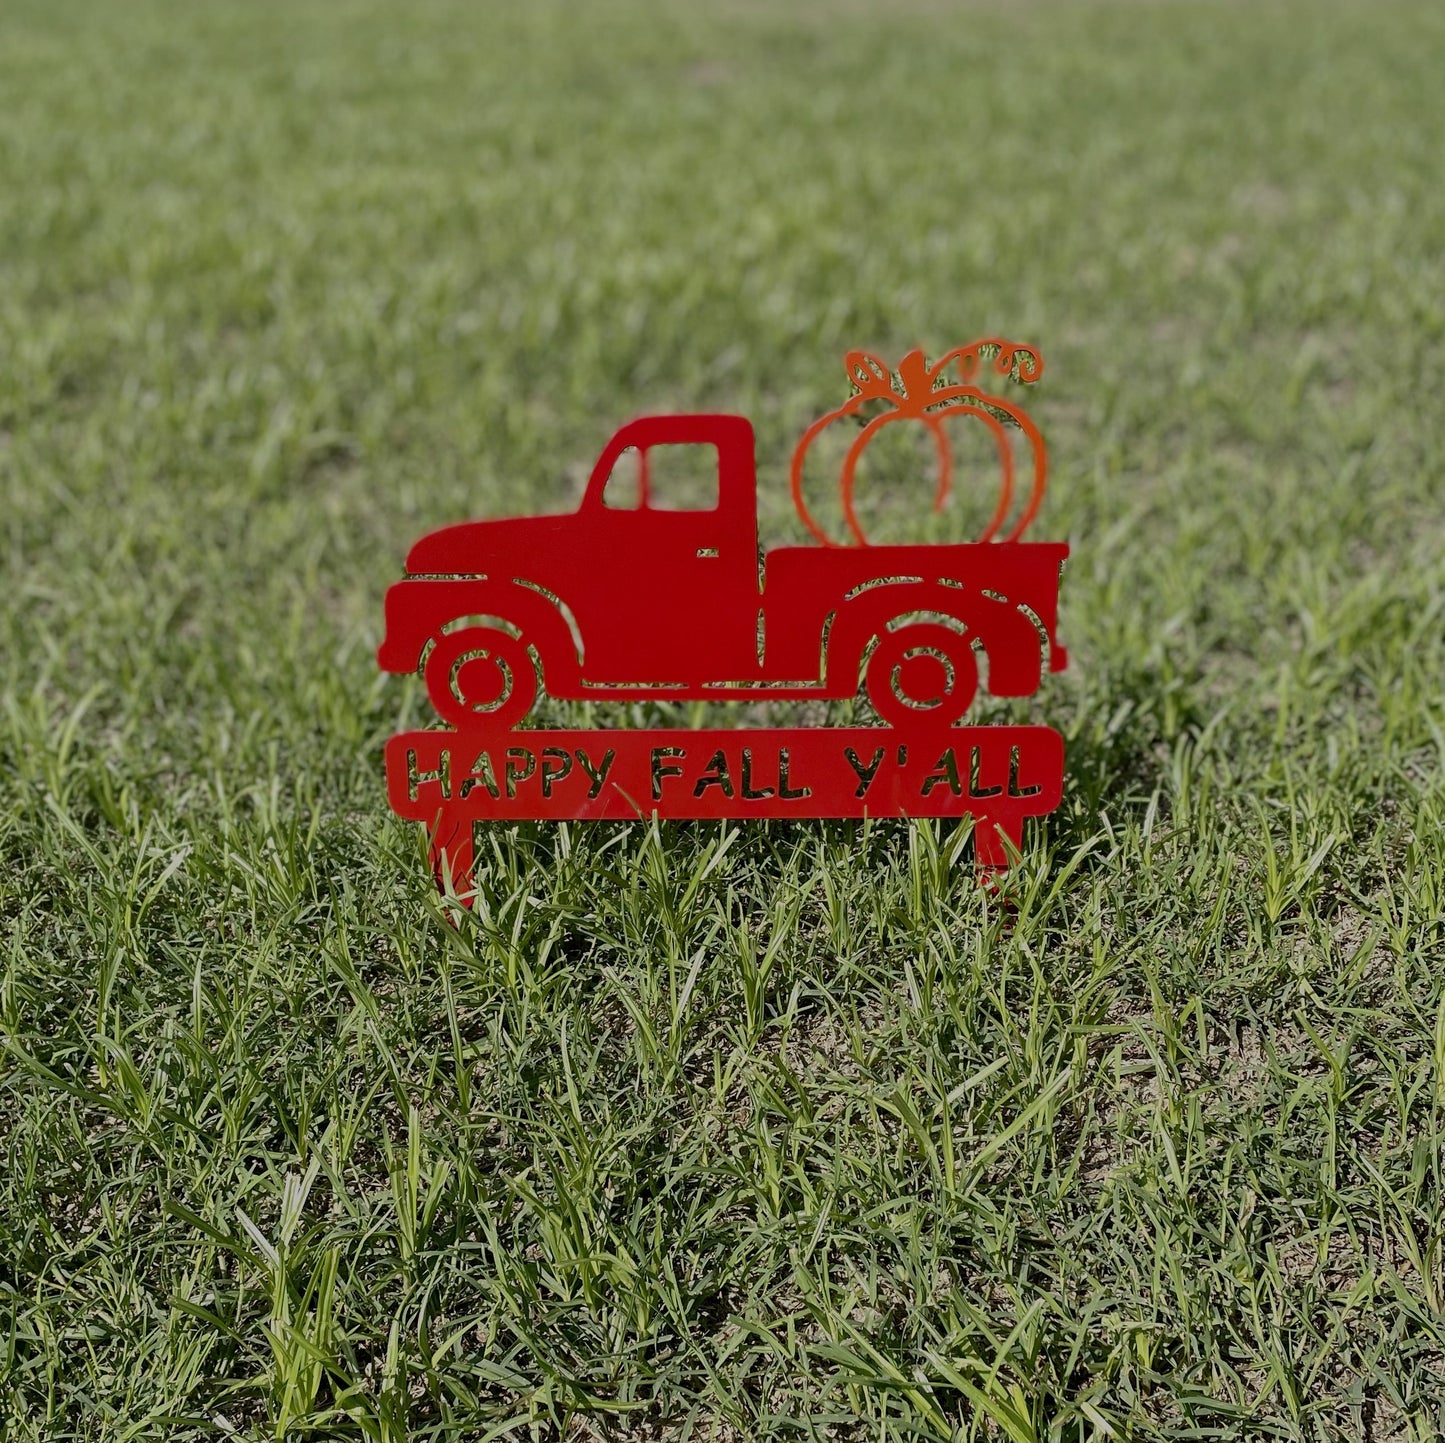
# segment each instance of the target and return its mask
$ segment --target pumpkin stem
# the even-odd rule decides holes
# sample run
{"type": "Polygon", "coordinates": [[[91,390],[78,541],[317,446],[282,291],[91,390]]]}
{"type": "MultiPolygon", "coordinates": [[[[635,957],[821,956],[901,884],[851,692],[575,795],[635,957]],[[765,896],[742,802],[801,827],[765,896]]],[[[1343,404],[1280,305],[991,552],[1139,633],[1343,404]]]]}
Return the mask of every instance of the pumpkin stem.
{"type": "Polygon", "coordinates": [[[915,349],[904,356],[899,363],[898,375],[901,382],[904,404],[901,409],[910,412],[917,412],[926,404],[932,389],[933,378],[922,350],[915,349]]]}

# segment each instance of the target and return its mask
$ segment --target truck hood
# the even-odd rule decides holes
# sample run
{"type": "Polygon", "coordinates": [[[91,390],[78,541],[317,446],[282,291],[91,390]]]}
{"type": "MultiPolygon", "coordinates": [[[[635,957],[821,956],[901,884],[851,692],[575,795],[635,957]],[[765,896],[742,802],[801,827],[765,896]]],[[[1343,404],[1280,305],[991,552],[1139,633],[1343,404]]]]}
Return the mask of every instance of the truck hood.
{"type": "Polygon", "coordinates": [[[501,561],[510,569],[534,567],[555,559],[572,532],[572,515],[559,515],[475,521],[457,524],[425,535],[409,550],[405,566],[408,575],[481,575],[501,561]]]}

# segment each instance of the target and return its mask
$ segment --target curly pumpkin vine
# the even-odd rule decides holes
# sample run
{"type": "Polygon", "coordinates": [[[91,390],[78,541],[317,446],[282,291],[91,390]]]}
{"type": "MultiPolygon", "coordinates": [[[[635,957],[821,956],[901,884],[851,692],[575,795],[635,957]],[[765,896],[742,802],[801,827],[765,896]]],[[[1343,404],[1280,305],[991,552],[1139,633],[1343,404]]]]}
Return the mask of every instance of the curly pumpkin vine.
{"type": "Polygon", "coordinates": [[[1043,370],[1043,358],[1032,348],[996,338],[985,338],[951,351],[930,367],[922,351],[911,351],[900,360],[896,378],[880,358],[864,351],[848,352],[844,365],[856,391],[845,403],[816,420],[802,436],[791,460],[791,487],[794,506],[811,535],[824,546],[869,545],[854,508],[855,470],[865,449],[886,425],[910,419],[924,424],[933,436],[938,458],[938,474],[932,509],[941,510],[952,488],[952,451],[941,421],[951,416],[976,416],[989,428],[998,446],[1001,470],[1000,497],[993,516],[977,541],[1018,541],[1034,518],[1043,498],[1048,464],[1041,433],[1023,410],[973,384],[990,355],[996,372],[1027,384],[1037,381],[1043,370]],[[867,422],[847,452],[839,477],[843,515],[853,543],[837,542],[825,533],[806,505],[802,490],[803,468],[810,445],[830,425],[876,400],[890,407],[867,422]],[[1013,455],[1000,412],[1022,431],[1032,448],[1033,474],[1029,497],[1017,522],[1005,536],[997,537],[1013,505],[1015,484],[1013,455]],[[950,382],[943,373],[956,362],[958,379],[950,382]]]}

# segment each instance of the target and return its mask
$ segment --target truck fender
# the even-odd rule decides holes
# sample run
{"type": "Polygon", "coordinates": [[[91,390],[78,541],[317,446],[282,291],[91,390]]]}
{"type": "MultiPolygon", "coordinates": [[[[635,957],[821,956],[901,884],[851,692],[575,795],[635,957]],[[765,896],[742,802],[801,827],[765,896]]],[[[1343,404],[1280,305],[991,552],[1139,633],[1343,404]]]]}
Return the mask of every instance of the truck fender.
{"type": "Polygon", "coordinates": [[[389,587],[385,600],[386,634],[377,656],[383,670],[403,674],[420,671],[434,642],[457,623],[485,619],[500,622],[519,636],[536,655],[548,692],[556,697],[575,690],[580,683],[581,641],[564,603],[544,589],[523,582],[470,578],[407,578],[389,587]]]}
{"type": "Polygon", "coordinates": [[[1037,691],[1041,680],[1044,638],[1035,620],[1012,603],[973,588],[925,582],[900,582],[871,588],[841,606],[831,619],[826,640],[827,672],[830,689],[847,690],[856,685],[858,669],[872,641],[896,622],[911,619],[942,620],[967,634],[984,656],[988,692],[999,697],[1028,696],[1037,691]]]}

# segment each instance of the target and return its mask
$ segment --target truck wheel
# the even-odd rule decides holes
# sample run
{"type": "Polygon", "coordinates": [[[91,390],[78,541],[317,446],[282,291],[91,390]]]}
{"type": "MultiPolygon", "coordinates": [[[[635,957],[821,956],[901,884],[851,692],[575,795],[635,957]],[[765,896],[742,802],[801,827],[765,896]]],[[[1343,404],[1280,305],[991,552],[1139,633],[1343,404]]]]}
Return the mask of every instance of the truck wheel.
{"type": "Polygon", "coordinates": [[[978,667],[969,636],[940,623],[914,622],[880,634],[867,662],[865,681],[868,698],[885,723],[896,726],[951,725],[963,718],[978,689],[978,667]]]}
{"type": "Polygon", "coordinates": [[[424,676],[429,695],[440,717],[458,726],[474,726],[480,723],[499,728],[510,727],[527,715],[538,695],[538,677],[531,652],[520,639],[494,626],[470,626],[440,636],[426,660],[424,676]]]}

